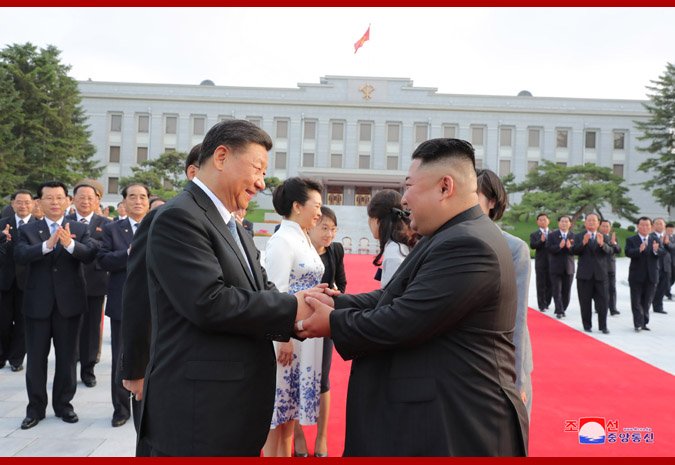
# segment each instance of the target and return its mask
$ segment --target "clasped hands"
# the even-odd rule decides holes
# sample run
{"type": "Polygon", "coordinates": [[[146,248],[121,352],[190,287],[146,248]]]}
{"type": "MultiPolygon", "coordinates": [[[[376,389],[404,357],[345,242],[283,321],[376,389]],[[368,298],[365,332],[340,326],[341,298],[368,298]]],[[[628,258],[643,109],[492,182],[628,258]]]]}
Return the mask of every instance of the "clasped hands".
{"type": "Polygon", "coordinates": [[[70,245],[73,239],[71,239],[75,236],[71,234],[70,227],[68,223],[66,223],[65,228],[60,226],[59,225],[54,233],[47,241],[47,246],[50,250],[55,248],[57,242],[60,242],[63,247],[66,248],[70,245]]]}
{"type": "Polygon", "coordinates": [[[329,320],[330,314],[334,308],[334,302],[333,298],[341,293],[340,292],[329,288],[327,284],[320,284],[313,288],[301,291],[295,294],[298,301],[298,307],[296,315],[295,332],[297,336],[301,338],[330,337],[331,333],[329,320]]]}

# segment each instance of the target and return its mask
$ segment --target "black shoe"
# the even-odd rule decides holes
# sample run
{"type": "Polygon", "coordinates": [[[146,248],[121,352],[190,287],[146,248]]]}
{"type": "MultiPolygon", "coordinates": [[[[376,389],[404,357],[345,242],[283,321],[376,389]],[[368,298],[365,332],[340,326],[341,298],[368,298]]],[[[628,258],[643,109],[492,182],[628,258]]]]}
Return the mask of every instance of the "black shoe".
{"type": "Polygon", "coordinates": [[[654,313],[667,314],[667,312],[663,310],[655,310],[653,311],[654,313]]]}
{"type": "Polygon", "coordinates": [[[37,425],[41,419],[45,418],[44,417],[40,418],[36,418],[28,416],[23,419],[23,420],[20,426],[22,430],[26,430],[31,428],[37,425]]]}
{"type": "Polygon", "coordinates": [[[96,386],[97,382],[95,377],[94,376],[91,376],[87,377],[83,377],[82,380],[83,384],[87,387],[91,388],[96,386]]]}
{"type": "Polygon", "coordinates": [[[72,409],[61,414],[56,414],[56,416],[61,418],[64,422],[71,423],[75,423],[79,421],[79,419],[77,415],[72,409]]]}
{"type": "Polygon", "coordinates": [[[121,417],[113,416],[111,423],[113,427],[119,427],[124,425],[129,419],[129,417],[121,417]]]}
{"type": "Polygon", "coordinates": [[[4,368],[6,364],[6,361],[2,360],[4,361],[0,361],[0,369],[4,368]]]}
{"type": "Polygon", "coordinates": [[[584,328],[585,333],[586,332],[590,332],[588,333],[592,332],[592,329],[590,328],[584,328]]]}
{"type": "Polygon", "coordinates": [[[562,314],[560,313],[556,313],[556,317],[557,319],[561,319],[562,318],[562,314]]]}
{"type": "Polygon", "coordinates": [[[650,327],[649,329],[646,325],[641,328],[643,330],[650,331],[650,327]]]}
{"type": "Polygon", "coordinates": [[[562,314],[563,319],[564,318],[566,317],[566,313],[564,311],[562,314]]]}
{"type": "Polygon", "coordinates": [[[604,334],[608,334],[611,332],[607,329],[604,329],[600,331],[604,334]]]}
{"type": "Polygon", "coordinates": [[[540,309],[540,312],[546,312],[547,309],[540,309]]]}
{"type": "Polygon", "coordinates": [[[635,327],[634,329],[636,333],[639,333],[641,330],[641,328],[639,327],[635,327]]]}
{"type": "Polygon", "coordinates": [[[23,370],[24,368],[22,364],[18,364],[20,365],[11,365],[11,371],[14,372],[19,372],[23,370]]]}
{"type": "Polygon", "coordinates": [[[621,313],[618,311],[613,311],[609,313],[613,316],[618,315],[621,313]]]}

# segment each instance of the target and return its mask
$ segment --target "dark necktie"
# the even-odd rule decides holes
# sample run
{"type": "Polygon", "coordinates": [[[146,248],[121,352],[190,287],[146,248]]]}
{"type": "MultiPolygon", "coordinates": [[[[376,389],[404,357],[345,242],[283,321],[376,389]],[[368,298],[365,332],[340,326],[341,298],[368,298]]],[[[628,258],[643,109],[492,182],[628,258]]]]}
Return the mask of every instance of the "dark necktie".
{"type": "Polygon", "coordinates": [[[25,224],[24,220],[22,219],[20,219],[17,226],[19,228],[25,224]]]}
{"type": "Polygon", "coordinates": [[[88,220],[87,219],[83,217],[83,219],[82,217],[79,221],[84,224],[86,225],[88,224],[88,220]]]}
{"type": "Polygon", "coordinates": [[[252,276],[251,268],[243,245],[237,231],[235,219],[233,215],[230,220],[227,224],[228,228],[239,248],[241,252],[245,262],[247,265],[249,271],[252,276]]]}

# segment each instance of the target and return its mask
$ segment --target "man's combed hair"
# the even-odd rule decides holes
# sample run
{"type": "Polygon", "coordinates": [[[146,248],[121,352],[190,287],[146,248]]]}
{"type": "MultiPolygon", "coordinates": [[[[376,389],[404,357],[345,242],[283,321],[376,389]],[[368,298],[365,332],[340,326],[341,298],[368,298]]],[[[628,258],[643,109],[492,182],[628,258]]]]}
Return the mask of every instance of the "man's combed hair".
{"type": "Polygon", "coordinates": [[[48,181],[43,183],[38,187],[37,192],[37,197],[41,199],[42,197],[44,187],[45,188],[59,188],[59,187],[63,189],[65,195],[68,196],[68,189],[64,182],[57,181],[48,181]]]}
{"type": "Polygon", "coordinates": [[[187,175],[188,168],[192,165],[199,167],[199,159],[201,151],[202,144],[200,143],[192,148],[189,153],[185,161],[184,171],[187,175]]]}
{"type": "Polygon", "coordinates": [[[420,159],[422,164],[432,163],[448,159],[463,159],[470,161],[475,170],[475,152],[473,146],[468,142],[460,139],[448,138],[439,138],[426,141],[419,145],[412,155],[412,160],[420,159]]]}
{"type": "Polygon", "coordinates": [[[224,120],[213,126],[207,133],[202,143],[198,164],[200,166],[212,156],[218,146],[222,145],[231,149],[235,152],[244,148],[251,143],[259,144],[264,147],[267,151],[271,150],[273,144],[269,135],[262,129],[247,120],[224,120]]]}

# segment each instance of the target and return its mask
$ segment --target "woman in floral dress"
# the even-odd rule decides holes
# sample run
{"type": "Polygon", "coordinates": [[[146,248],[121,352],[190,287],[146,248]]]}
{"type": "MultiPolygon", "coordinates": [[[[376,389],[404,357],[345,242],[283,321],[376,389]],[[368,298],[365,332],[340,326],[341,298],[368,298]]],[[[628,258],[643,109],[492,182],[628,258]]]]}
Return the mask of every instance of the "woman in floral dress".
{"type": "MultiPolygon", "coordinates": [[[[321,184],[306,178],[293,177],[286,180],[274,190],[273,204],[276,211],[284,218],[279,228],[267,243],[265,260],[268,277],[281,292],[295,293],[315,286],[321,282],[324,266],[320,257],[309,239],[307,231],[315,226],[321,217],[321,184]]],[[[265,457],[291,457],[294,425],[297,420],[302,425],[316,424],[318,418],[323,344],[321,338],[302,341],[274,342],[277,359],[277,377],[275,403],[270,432],[263,450],[265,457]]]]}

